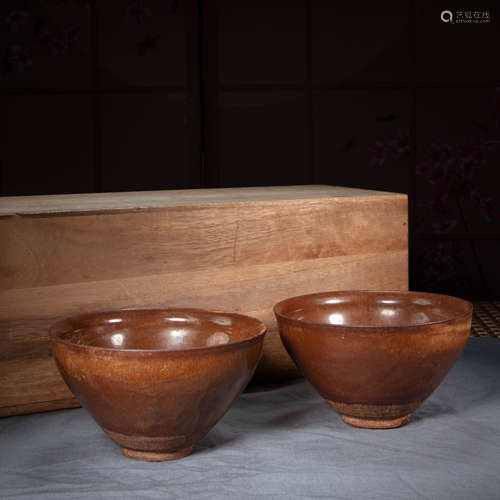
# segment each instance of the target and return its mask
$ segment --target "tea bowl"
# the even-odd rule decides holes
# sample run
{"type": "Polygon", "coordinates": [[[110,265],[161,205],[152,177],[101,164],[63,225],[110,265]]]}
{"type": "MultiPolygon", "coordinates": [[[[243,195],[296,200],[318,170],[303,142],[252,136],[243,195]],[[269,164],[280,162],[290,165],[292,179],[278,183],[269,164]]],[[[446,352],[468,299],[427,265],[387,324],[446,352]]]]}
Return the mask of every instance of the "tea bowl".
{"type": "Polygon", "coordinates": [[[302,372],[334,410],[338,411],[348,425],[365,428],[394,428],[408,423],[411,414],[439,385],[461,354],[469,335],[473,306],[465,300],[438,294],[398,291],[339,291],[320,293],[289,298],[276,304],[274,309],[283,343],[302,372]]]}
{"type": "Polygon", "coordinates": [[[197,443],[225,413],[250,380],[260,358],[266,329],[264,324],[253,318],[238,314],[181,308],[175,309],[131,309],[80,315],[56,323],[51,329],[52,352],[62,376],[72,392],[108,436],[120,446],[123,454],[128,457],[148,461],[163,461],[181,458],[192,453],[197,443]]]}

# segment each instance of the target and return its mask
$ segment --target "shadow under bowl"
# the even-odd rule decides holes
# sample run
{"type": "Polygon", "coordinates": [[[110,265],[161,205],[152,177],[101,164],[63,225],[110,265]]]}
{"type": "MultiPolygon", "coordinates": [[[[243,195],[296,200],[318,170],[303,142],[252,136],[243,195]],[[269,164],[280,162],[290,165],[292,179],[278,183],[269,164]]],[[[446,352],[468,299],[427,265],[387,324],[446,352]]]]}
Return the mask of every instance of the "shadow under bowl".
{"type": "Polygon", "coordinates": [[[250,380],[260,358],[266,329],[264,324],[253,318],[240,314],[184,309],[129,309],[81,315],[58,322],[51,329],[52,351],[60,372],[73,394],[90,413],[108,436],[119,445],[125,456],[141,460],[160,461],[181,458],[190,454],[199,440],[208,432],[225,413],[250,380]]]}
{"type": "Polygon", "coordinates": [[[473,306],[467,301],[453,297],[430,293],[395,291],[339,291],[313,294],[290,298],[277,303],[274,308],[282,340],[289,353],[303,373],[329,404],[342,415],[344,422],[357,427],[370,428],[394,428],[408,423],[411,414],[439,385],[461,354],[469,336],[473,306]]]}

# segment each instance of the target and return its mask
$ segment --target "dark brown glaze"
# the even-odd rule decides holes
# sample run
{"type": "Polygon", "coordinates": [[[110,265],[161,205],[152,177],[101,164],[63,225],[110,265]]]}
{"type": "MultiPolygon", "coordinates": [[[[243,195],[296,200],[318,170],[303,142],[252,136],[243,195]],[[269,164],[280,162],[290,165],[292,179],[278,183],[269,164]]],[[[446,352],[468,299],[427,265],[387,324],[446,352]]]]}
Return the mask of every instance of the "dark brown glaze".
{"type": "Polygon", "coordinates": [[[383,291],[341,291],[314,294],[286,299],[274,307],[283,343],[303,373],[333,408],[341,413],[345,422],[356,426],[370,428],[387,428],[400,426],[408,422],[410,415],[438,386],[461,354],[470,332],[472,305],[461,299],[443,295],[415,292],[383,291]]]}
{"type": "Polygon", "coordinates": [[[266,325],[255,319],[244,315],[188,309],[130,309],[77,316],[60,322],[51,328],[52,352],[63,378],[75,396],[89,411],[108,436],[121,446],[124,455],[137,459],[159,461],[180,458],[192,452],[196,444],[216,423],[225,413],[250,380],[261,355],[266,325]]]}

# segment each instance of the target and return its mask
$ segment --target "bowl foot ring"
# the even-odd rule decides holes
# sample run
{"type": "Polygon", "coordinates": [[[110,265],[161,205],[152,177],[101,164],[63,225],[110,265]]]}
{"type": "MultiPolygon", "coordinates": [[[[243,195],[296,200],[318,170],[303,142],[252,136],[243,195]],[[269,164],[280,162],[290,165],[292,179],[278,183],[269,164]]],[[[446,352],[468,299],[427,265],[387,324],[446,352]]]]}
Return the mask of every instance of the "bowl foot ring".
{"type": "Polygon", "coordinates": [[[121,447],[121,452],[125,457],[130,458],[137,460],[153,462],[160,462],[180,459],[185,457],[191,454],[195,450],[195,445],[191,445],[184,448],[169,452],[165,452],[145,451],[135,450],[125,447],[121,447]]]}
{"type": "Polygon", "coordinates": [[[360,418],[346,415],[342,415],[343,421],[347,424],[355,427],[371,429],[387,429],[400,427],[406,424],[410,421],[411,414],[407,414],[407,415],[400,417],[388,419],[374,419],[360,418]]]}

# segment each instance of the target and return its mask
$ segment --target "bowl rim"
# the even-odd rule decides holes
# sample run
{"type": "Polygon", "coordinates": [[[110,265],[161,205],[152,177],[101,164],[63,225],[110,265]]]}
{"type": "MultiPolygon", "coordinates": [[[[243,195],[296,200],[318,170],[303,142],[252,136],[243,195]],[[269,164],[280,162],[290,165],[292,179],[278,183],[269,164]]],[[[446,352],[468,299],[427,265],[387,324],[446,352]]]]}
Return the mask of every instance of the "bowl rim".
{"type": "Polygon", "coordinates": [[[71,348],[88,352],[92,352],[111,353],[129,355],[139,355],[166,354],[177,356],[185,354],[232,350],[243,345],[257,342],[261,338],[267,333],[267,326],[260,320],[254,317],[239,313],[197,308],[175,307],[132,307],[128,308],[108,309],[84,313],[63,318],[53,324],[49,328],[49,333],[51,344],[63,344],[71,348]],[[124,312],[127,311],[149,311],[147,312],[162,311],[188,312],[195,313],[200,312],[249,319],[256,322],[256,326],[259,326],[257,333],[245,339],[218,345],[193,347],[182,349],[129,349],[125,348],[93,346],[88,344],[77,344],[66,339],[60,337],[69,331],[61,329],[71,321],[76,321],[91,316],[124,312]]]}
{"type": "Polygon", "coordinates": [[[444,294],[406,290],[339,290],[337,291],[326,291],[300,295],[286,298],[280,301],[274,305],[273,311],[277,318],[300,325],[319,327],[330,327],[334,329],[367,330],[391,330],[396,331],[402,328],[421,328],[427,326],[450,323],[473,314],[473,305],[470,301],[454,296],[444,294]],[[469,309],[464,313],[459,314],[447,319],[416,324],[386,325],[349,325],[331,324],[300,320],[290,317],[278,312],[278,308],[288,301],[301,298],[329,295],[353,294],[354,293],[368,294],[383,293],[398,295],[413,295],[435,297],[444,297],[465,303],[469,309]]]}

